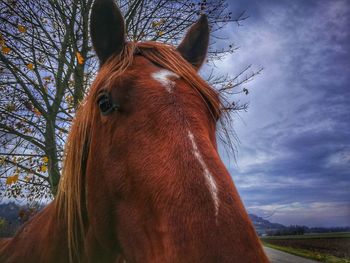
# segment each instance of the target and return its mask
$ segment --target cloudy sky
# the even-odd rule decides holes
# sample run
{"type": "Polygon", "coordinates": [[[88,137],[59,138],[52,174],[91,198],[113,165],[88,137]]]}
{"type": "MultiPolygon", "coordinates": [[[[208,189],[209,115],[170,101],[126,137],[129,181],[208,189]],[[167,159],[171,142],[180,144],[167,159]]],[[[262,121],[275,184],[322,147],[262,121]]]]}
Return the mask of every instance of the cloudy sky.
{"type": "Polygon", "coordinates": [[[264,72],[247,85],[250,91],[249,96],[242,95],[234,98],[250,104],[248,112],[240,115],[241,119],[235,118],[235,129],[240,140],[237,160],[225,160],[248,211],[266,217],[271,221],[286,224],[302,224],[310,226],[333,226],[350,225],[350,52],[350,2],[346,0],[292,0],[237,0],[230,3],[230,7],[235,14],[245,9],[249,17],[240,28],[232,24],[224,33],[240,47],[239,51],[231,55],[217,65],[223,73],[236,73],[246,65],[253,64],[255,68],[264,67],[264,72]]]}

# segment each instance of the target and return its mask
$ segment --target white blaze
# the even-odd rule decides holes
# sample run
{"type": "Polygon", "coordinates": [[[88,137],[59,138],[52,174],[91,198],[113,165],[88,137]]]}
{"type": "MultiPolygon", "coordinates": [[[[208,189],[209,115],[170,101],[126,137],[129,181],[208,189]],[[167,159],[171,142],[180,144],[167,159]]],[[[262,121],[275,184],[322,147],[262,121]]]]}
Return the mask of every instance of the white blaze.
{"type": "Polygon", "coordinates": [[[172,93],[176,83],[171,79],[178,78],[180,77],[175,73],[165,69],[160,69],[162,70],[152,73],[152,77],[159,82],[160,82],[163,87],[170,93],[172,93]]]}
{"type": "Polygon", "coordinates": [[[191,142],[193,152],[196,158],[200,164],[203,170],[205,179],[208,186],[214,203],[215,211],[215,216],[218,216],[219,206],[218,189],[214,178],[212,175],[203,159],[203,158],[199,150],[193,135],[191,131],[189,129],[188,131],[188,136],[191,142]]]}

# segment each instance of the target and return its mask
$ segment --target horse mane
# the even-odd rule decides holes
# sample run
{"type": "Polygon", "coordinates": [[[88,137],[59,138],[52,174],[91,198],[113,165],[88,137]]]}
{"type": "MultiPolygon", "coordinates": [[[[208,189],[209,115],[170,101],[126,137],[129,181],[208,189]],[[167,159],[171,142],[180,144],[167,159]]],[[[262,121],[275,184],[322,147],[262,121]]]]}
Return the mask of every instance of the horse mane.
{"type": "Polygon", "coordinates": [[[195,68],[186,61],[174,47],[156,42],[139,42],[141,43],[128,42],[125,46],[120,54],[110,57],[101,68],[88,94],[83,101],[77,111],[65,145],[63,166],[62,173],[55,202],[58,214],[67,226],[67,237],[70,262],[78,262],[83,250],[83,241],[85,236],[86,224],[84,217],[84,211],[86,211],[85,171],[86,161],[89,155],[89,146],[94,120],[97,116],[96,105],[96,98],[98,90],[102,83],[114,80],[121,76],[132,63],[135,55],[142,55],[150,61],[158,65],[175,73],[185,80],[199,95],[206,103],[213,117],[217,119],[220,115],[221,111],[221,104],[218,98],[218,93],[205,82],[198,74],[195,68]]]}

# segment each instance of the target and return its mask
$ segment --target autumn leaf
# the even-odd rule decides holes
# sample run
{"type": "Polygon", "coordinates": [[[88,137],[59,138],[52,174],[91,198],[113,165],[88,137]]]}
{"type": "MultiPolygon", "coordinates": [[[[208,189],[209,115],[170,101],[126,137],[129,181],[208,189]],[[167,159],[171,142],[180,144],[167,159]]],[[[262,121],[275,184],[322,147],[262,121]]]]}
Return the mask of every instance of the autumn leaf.
{"type": "Polygon", "coordinates": [[[27,68],[30,70],[34,70],[34,66],[33,63],[29,63],[28,65],[27,63],[27,68]]]}
{"type": "Polygon", "coordinates": [[[44,156],[42,159],[42,160],[44,163],[48,163],[48,159],[49,160],[47,156],[44,156]]]}
{"type": "Polygon", "coordinates": [[[8,176],[6,179],[6,184],[9,185],[10,185],[17,182],[18,180],[18,174],[16,174],[12,176],[8,176]]]}
{"type": "Polygon", "coordinates": [[[165,20],[164,19],[160,19],[162,20],[152,22],[152,27],[155,28],[160,26],[165,23],[165,20]]]}
{"type": "Polygon", "coordinates": [[[28,134],[32,132],[32,130],[30,128],[26,127],[25,127],[23,131],[25,133],[23,134],[28,134]]]}
{"type": "Polygon", "coordinates": [[[41,173],[42,172],[46,172],[47,170],[47,166],[46,165],[42,165],[40,168],[41,173]]]}
{"type": "Polygon", "coordinates": [[[70,107],[72,107],[74,103],[74,97],[70,95],[69,94],[66,98],[66,101],[70,107]]]}
{"type": "Polygon", "coordinates": [[[163,31],[158,31],[157,34],[157,36],[161,36],[160,37],[164,35],[166,33],[163,31]]]}
{"type": "Polygon", "coordinates": [[[9,47],[3,46],[2,47],[2,51],[4,54],[8,54],[11,50],[9,47]]]}
{"type": "Polygon", "coordinates": [[[43,80],[47,82],[51,82],[52,81],[52,77],[49,75],[50,76],[43,77],[43,80]]]}
{"type": "Polygon", "coordinates": [[[27,182],[31,182],[29,181],[33,178],[32,177],[27,175],[27,176],[24,177],[24,180],[27,182]]]}
{"type": "Polygon", "coordinates": [[[12,103],[11,103],[7,105],[6,104],[6,109],[8,112],[12,112],[16,110],[16,105],[12,103]]]}
{"type": "Polygon", "coordinates": [[[41,112],[36,108],[34,108],[33,111],[37,116],[41,116],[41,112]]]}
{"type": "Polygon", "coordinates": [[[152,27],[154,28],[158,26],[158,22],[154,21],[153,23],[152,21],[152,27]]]}
{"type": "Polygon", "coordinates": [[[2,48],[5,44],[5,41],[1,33],[0,36],[0,45],[2,48]]]}
{"type": "Polygon", "coordinates": [[[80,52],[76,52],[76,55],[78,63],[79,64],[81,65],[84,64],[84,59],[82,55],[81,56],[80,52]]]}
{"type": "Polygon", "coordinates": [[[20,33],[24,33],[28,30],[22,25],[18,25],[18,29],[20,33]]]}

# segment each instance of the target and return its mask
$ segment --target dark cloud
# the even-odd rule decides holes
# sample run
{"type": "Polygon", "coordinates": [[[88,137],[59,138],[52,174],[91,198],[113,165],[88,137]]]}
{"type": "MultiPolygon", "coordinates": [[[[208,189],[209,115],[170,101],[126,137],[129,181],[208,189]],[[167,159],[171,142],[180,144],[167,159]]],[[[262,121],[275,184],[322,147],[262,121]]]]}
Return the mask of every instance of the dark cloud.
{"type": "Polygon", "coordinates": [[[240,141],[237,164],[229,163],[229,168],[248,210],[263,213],[274,211],[271,220],[279,220],[283,223],[300,223],[310,225],[350,225],[350,52],[350,34],[348,29],[350,24],[350,5],[346,0],[326,1],[295,1],[241,0],[231,2],[231,9],[238,13],[245,9],[250,17],[245,23],[243,27],[230,29],[225,33],[236,40],[241,49],[217,66],[231,75],[247,64],[262,65],[265,69],[262,75],[249,85],[251,92],[248,98],[243,96],[237,99],[250,102],[249,112],[241,116],[244,121],[235,124],[240,141]]]}

